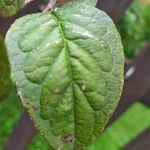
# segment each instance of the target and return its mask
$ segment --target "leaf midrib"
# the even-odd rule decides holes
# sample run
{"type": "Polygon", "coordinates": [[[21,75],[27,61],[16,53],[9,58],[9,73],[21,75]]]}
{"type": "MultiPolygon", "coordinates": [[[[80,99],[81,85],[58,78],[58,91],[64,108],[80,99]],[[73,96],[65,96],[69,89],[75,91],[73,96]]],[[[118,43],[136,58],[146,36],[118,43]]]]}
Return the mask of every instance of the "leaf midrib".
{"type": "MultiPolygon", "coordinates": [[[[66,38],[64,33],[62,24],[59,20],[59,18],[56,13],[57,12],[52,12],[52,14],[57,22],[58,23],[58,27],[60,31],[63,42],[64,47],[66,51],[68,64],[69,66],[69,70],[71,82],[72,90],[73,104],[73,111],[74,125],[74,133],[73,131],[74,135],[73,134],[74,137],[72,138],[75,138],[75,111],[74,100],[73,87],[74,89],[73,84],[73,76],[71,66],[70,58],[67,45],[66,42],[66,38]]],[[[75,149],[75,142],[73,142],[73,149],[75,149]]]]}

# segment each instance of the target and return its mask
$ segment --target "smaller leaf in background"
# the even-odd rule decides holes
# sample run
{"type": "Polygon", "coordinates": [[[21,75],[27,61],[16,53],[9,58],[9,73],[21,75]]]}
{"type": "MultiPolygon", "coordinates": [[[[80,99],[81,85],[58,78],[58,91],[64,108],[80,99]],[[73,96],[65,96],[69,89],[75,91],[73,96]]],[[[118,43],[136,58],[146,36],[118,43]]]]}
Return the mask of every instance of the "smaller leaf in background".
{"type": "Polygon", "coordinates": [[[9,95],[12,85],[12,83],[10,77],[10,69],[7,57],[6,50],[4,45],[4,41],[1,37],[0,39],[0,100],[2,100],[7,96],[9,95]]]}
{"type": "Polygon", "coordinates": [[[96,5],[98,1],[99,0],[84,0],[84,2],[92,6],[96,6],[96,5]]]}
{"type": "Polygon", "coordinates": [[[40,0],[40,3],[44,5],[48,4],[49,0],[40,0]]]}
{"type": "Polygon", "coordinates": [[[16,14],[21,8],[23,8],[24,5],[30,1],[32,0],[16,0],[18,1],[14,0],[16,1],[12,0],[0,0],[0,16],[5,17],[9,17],[16,14]]]}
{"type": "MultiPolygon", "coordinates": [[[[83,2],[87,4],[92,6],[96,6],[96,5],[98,1],[99,0],[79,0],[78,1],[83,2]]],[[[76,1],[78,0],[70,0],[71,1],[76,1]]]]}
{"type": "MultiPolygon", "coordinates": [[[[86,3],[87,4],[92,6],[96,6],[96,5],[98,1],[99,0],[57,0],[57,2],[58,6],[66,3],[71,2],[77,1],[86,3]]],[[[40,0],[43,5],[44,5],[48,4],[49,0],[40,0]]]]}
{"type": "Polygon", "coordinates": [[[17,95],[16,96],[16,92],[15,88],[13,88],[10,93],[8,97],[3,101],[0,104],[0,150],[3,150],[7,140],[13,131],[14,127],[15,127],[16,123],[20,117],[22,111],[21,110],[21,106],[18,99],[19,99],[17,95]]]}
{"type": "Polygon", "coordinates": [[[144,26],[144,37],[146,40],[150,40],[150,3],[149,5],[145,5],[144,8],[143,12],[144,26]]]}
{"type": "Polygon", "coordinates": [[[131,59],[138,54],[140,50],[149,39],[150,41],[150,15],[149,10],[150,12],[150,6],[144,5],[139,1],[137,0],[135,1],[134,1],[127,11],[122,19],[117,26],[122,38],[123,43],[124,47],[124,50],[126,58],[131,59]]]}

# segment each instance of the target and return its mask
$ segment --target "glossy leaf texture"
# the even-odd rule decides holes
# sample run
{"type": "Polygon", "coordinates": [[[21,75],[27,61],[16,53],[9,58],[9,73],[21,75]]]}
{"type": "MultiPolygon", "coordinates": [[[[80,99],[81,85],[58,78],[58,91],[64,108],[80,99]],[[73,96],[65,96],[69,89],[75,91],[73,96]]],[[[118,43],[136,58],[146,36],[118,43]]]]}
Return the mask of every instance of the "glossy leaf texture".
{"type": "MultiPolygon", "coordinates": [[[[78,0],[79,2],[83,2],[87,4],[87,5],[96,6],[96,5],[98,1],[99,0],[78,0]]],[[[72,1],[78,1],[76,0],[69,0],[72,1]]]]}
{"type": "MultiPolygon", "coordinates": [[[[63,5],[64,4],[72,1],[73,2],[78,2],[76,1],[80,2],[83,2],[87,4],[92,6],[96,6],[96,5],[98,1],[99,0],[57,0],[57,5],[60,6],[58,5],[63,5]]],[[[49,1],[50,0],[41,0],[42,4],[47,4],[49,1]]]]}
{"type": "Polygon", "coordinates": [[[16,85],[23,104],[28,110],[36,126],[48,141],[53,148],[57,149],[61,148],[67,150],[78,150],[87,149],[88,145],[92,142],[99,136],[116,107],[121,94],[123,83],[123,72],[124,60],[122,44],[119,35],[113,22],[105,13],[91,6],[81,3],[75,2],[73,3],[69,3],[58,8],[53,13],[40,13],[29,15],[17,20],[11,27],[7,33],[6,40],[7,48],[12,70],[11,72],[13,81],[16,85]]]}
{"type": "Polygon", "coordinates": [[[85,3],[91,5],[92,6],[96,6],[96,5],[98,1],[99,0],[84,0],[85,3]]]}
{"type": "Polygon", "coordinates": [[[30,1],[32,0],[0,0],[0,16],[5,17],[9,17],[16,14],[21,8],[23,8],[24,5],[30,1]]]}
{"type": "Polygon", "coordinates": [[[5,47],[4,45],[4,41],[2,37],[0,37],[0,101],[4,99],[9,95],[12,85],[12,83],[10,77],[10,69],[8,60],[5,47]]]}

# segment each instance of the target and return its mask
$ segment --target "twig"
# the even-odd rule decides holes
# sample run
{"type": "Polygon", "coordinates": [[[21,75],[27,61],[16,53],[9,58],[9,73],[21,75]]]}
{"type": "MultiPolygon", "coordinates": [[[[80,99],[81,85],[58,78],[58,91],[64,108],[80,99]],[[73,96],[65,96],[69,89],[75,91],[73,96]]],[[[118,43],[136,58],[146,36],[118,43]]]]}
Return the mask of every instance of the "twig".
{"type": "Polygon", "coordinates": [[[21,117],[15,128],[14,132],[12,134],[5,145],[4,150],[26,150],[29,144],[32,140],[35,134],[36,134],[36,130],[31,121],[27,113],[25,112],[24,112],[21,117]]]}
{"type": "Polygon", "coordinates": [[[49,0],[49,2],[45,9],[44,8],[43,12],[48,12],[52,11],[55,7],[57,0],[49,0]]]}
{"type": "Polygon", "coordinates": [[[131,4],[133,0],[118,0],[120,1],[116,0],[99,0],[97,4],[97,7],[102,10],[106,12],[113,20],[116,24],[121,18],[130,4],[131,4]]]}

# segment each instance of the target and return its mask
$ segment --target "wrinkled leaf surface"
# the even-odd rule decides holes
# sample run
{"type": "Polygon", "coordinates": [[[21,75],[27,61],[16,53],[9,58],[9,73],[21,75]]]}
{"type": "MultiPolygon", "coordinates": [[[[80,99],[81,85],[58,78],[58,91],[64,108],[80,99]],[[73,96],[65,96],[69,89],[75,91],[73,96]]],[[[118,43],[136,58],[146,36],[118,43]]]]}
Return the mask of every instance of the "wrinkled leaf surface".
{"type": "Polygon", "coordinates": [[[18,93],[22,100],[23,105],[27,108],[34,122],[37,127],[49,142],[54,149],[64,148],[66,150],[74,150],[87,149],[87,146],[99,136],[116,107],[121,94],[123,82],[123,67],[124,63],[122,45],[119,35],[113,22],[104,12],[83,3],[70,3],[57,9],[51,13],[40,13],[26,16],[16,21],[11,27],[6,36],[6,42],[12,69],[12,78],[17,87],[18,93]]]}

